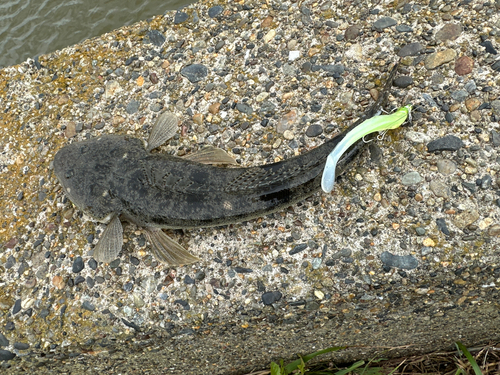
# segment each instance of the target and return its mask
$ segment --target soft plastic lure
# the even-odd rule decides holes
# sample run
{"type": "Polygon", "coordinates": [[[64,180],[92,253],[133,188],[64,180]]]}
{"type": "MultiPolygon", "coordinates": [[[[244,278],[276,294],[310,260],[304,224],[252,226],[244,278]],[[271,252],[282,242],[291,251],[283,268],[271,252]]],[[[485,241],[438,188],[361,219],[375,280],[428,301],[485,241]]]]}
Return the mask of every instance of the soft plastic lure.
{"type": "Polygon", "coordinates": [[[405,122],[411,111],[412,105],[407,105],[400,108],[392,114],[375,116],[363,122],[348,133],[344,137],[329,155],[323,172],[321,185],[323,190],[328,193],[332,191],[335,181],[336,175],[335,175],[337,163],[341,157],[349,148],[352,145],[360,139],[371,133],[378,131],[384,133],[388,130],[395,129],[405,122]]]}

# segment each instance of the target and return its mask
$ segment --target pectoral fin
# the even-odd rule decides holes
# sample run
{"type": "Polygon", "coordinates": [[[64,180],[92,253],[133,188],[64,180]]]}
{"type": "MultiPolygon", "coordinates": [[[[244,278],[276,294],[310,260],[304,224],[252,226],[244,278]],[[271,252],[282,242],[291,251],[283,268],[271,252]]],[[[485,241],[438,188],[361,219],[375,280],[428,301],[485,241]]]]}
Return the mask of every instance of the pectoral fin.
{"type": "Polygon", "coordinates": [[[123,242],[123,228],[118,215],[115,215],[106,227],[94,249],[94,253],[93,258],[97,261],[108,263],[116,259],[118,255],[122,248],[123,242]]]}
{"type": "Polygon", "coordinates": [[[153,128],[149,137],[148,142],[147,150],[148,152],[162,145],[163,144],[175,135],[178,129],[178,120],[176,115],[170,112],[165,112],[159,116],[153,128]]]}
{"type": "Polygon", "coordinates": [[[239,165],[234,158],[230,156],[227,152],[219,148],[208,145],[199,150],[190,154],[183,156],[184,159],[193,161],[204,164],[222,164],[239,165]]]}
{"type": "Polygon", "coordinates": [[[200,259],[191,254],[180,245],[168,236],[159,228],[145,228],[145,234],[152,246],[152,251],[155,257],[158,261],[172,265],[185,265],[199,261],[200,259]]]}

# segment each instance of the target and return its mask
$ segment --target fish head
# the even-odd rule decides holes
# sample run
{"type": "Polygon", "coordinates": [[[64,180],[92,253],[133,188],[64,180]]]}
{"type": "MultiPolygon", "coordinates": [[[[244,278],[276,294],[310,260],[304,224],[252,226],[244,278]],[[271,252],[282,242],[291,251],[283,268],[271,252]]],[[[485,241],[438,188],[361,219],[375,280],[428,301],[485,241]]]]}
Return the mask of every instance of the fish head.
{"type": "Polygon", "coordinates": [[[120,160],[120,155],[126,152],[118,136],[105,136],[85,141],[72,143],[61,148],[55,155],[53,164],[55,174],[66,195],[74,205],[98,221],[105,221],[113,214],[119,214],[121,210],[121,204],[119,200],[114,198],[110,188],[116,163],[120,160]]]}

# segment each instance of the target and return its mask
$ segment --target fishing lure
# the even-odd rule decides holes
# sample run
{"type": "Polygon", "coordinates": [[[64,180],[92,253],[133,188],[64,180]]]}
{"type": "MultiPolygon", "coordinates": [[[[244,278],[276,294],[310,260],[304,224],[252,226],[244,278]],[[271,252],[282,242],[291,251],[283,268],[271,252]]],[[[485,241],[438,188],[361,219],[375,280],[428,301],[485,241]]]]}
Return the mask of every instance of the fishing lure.
{"type": "Polygon", "coordinates": [[[328,193],[332,190],[335,182],[336,174],[336,167],[338,162],[341,157],[355,142],[369,134],[377,131],[385,134],[387,130],[395,129],[405,122],[408,117],[411,116],[411,111],[412,105],[406,105],[389,115],[379,115],[366,120],[346,134],[344,138],[337,145],[327,158],[327,161],[323,172],[321,184],[322,190],[328,193]]]}

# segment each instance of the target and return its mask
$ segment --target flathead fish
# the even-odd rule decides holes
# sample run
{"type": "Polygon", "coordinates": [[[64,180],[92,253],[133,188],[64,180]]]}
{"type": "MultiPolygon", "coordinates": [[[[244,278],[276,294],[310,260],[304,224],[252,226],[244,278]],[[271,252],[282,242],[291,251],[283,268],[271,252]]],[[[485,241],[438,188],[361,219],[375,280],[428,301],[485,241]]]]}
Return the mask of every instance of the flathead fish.
{"type": "MultiPolygon", "coordinates": [[[[198,259],[164,233],[161,228],[184,229],[215,226],[244,221],[275,212],[300,201],[321,189],[321,180],[327,157],[348,132],[363,121],[375,115],[386,103],[396,70],[396,65],[392,70],[378,99],[357,121],[342,133],[304,154],[276,163],[245,168],[237,167],[223,167],[211,164],[231,164],[234,160],[222,150],[209,147],[185,158],[150,152],[174,135],[178,128],[176,116],[168,112],[160,116],[153,129],[146,148],[140,139],[123,135],[105,135],[92,139],[67,145],[56,153],[53,164],[55,173],[66,195],[78,208],[97,220],[108,223],[94,250],[94,258],[99,261],[110,262],[118,256],[123,244],[123,232],[121,220],[129,221],[144,228],[154,256],[161,262],[176,265],[194,263],[198,259]]],[[[343,173],[363,146],[363,142],[357,142],[341,157],[336,166],[336,177],[343,173]]]]}

